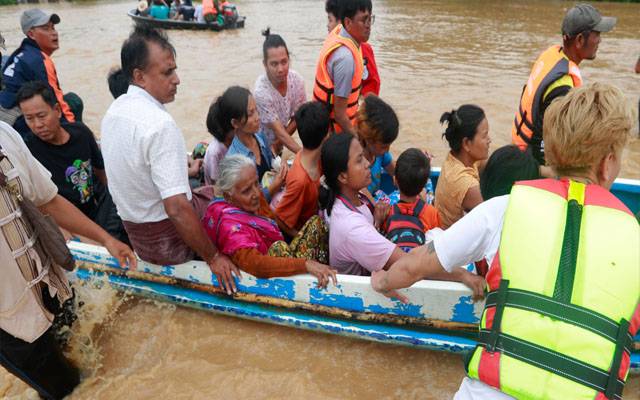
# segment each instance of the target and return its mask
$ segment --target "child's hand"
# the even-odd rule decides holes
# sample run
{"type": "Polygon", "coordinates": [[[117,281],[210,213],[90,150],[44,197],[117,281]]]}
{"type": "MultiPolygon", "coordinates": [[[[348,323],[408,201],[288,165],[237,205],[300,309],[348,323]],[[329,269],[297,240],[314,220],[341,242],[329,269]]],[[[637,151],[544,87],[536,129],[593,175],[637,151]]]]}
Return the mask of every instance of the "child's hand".
{"type": "Polygon", "coordinates": [[[278,190],[281,189],[285,182],[289,167],[285,161],[285,163],[281,163],[280,169],[279,171],[274,178],[272,185],[273,186],[278,190]]]}
{"type": "Polygon", "coordinates": [[[377,229],[380,229],[388,214],[391,207],[389,203],[383,202],[377,202],[375,206],[374,215],[374,224],[377,229]]]}

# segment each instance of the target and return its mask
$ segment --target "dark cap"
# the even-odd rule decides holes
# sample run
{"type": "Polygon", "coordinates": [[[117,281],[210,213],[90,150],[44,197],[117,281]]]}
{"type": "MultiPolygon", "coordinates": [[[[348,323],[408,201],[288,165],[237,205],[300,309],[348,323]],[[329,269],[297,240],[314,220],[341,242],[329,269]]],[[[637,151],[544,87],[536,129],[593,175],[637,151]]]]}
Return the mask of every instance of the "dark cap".
{"type": "Polygon", "coordinates": [[[50,22],[57,25],[60,21],[60,17],[56,14],[42,11],[41,9],[36,8],[27,10],[22,13],[20,22],[21,24],[21,28],[24,34],[27,35],[28,31],[34,27],[45,25],[50,22]]]}
{"type": "Polygon", "coordinates": [[[617,18],[613,17],[603,17],[597,9],[588,4],[580,4],[568,10],[563,20],[562,27],[562,34],[573,37],[580,33],[585,31],[608,32],[612,30],[616,23],[617,18]]]}

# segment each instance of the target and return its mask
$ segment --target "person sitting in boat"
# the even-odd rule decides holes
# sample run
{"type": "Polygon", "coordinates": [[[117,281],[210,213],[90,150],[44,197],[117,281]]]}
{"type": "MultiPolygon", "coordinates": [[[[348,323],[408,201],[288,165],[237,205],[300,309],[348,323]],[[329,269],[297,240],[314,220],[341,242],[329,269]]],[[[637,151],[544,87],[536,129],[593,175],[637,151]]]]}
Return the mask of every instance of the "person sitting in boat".
{"type": "Polygon", "coordinates": [[[301,75],[289,67],[290,59],[287,45],[281,36],[270,32],[270,27],[263,31],[265,38],[263,45],[263,65],[265,69],[265,73],[259,76],[255,83],[254,94],[260,117],[261,131],[265,133],[274,148],[274,154],[281,155],[283,145],[292,152],[297,154],[300,150],[300,146],[292,137],[297,128],[293,116],[297,110],[306,100],[304,80],[301,75]]]}
{"type": "Polygon", "coordinates": [[[172,265],[184,263],[194,258],[196,254],[205,261],[217,278],[218,283],[230,293],[236,289],[231,273],[240,273],[227,256],[218,251],[208,238],[199,222],[213,194],[213,188],[206,186],[192,191],[189,186],[187,152],[182,133],[164,105],[173,101],[180,81],[176,72],[175,50],[163,31],[145,26],[138,25],[123,44],[121,51],[122,68],[130,84],[127,93],[119,97],[111,104],[102,121],[101,130],[101,144],[110,191],[136,253],[142,260],[162,265],[172,265]]]}
{"type": "Polygon", "coordinates": [[[356,128],[358,137],[364,150],[364,154],[370,166],[371,176],[371,182],[367,187],[369,194],[373,197],[382,187],[382,177],[384,171],[392,177],[394,175],[395,163],[389,150],[392,143],[397,139],[399,130],[399,122],[396,114],[392,107],[380,98],[372,94],[365,98],[357,113],[356,120],[356,128]]]}
{"type": "Polygon", "coordinates": [[[317,222],[306,224],[291,245],[286,244],[275,220],[274,215],[265,199],[259,184],[257,172],[252,160],[243,155],[236,154],[225,157],[221,162],[217,187],[223,198],[214,200],[209,206],[202,222],[209,237],[223,253],[227,255],[243,270],[257,277],[264,278],[295,275],[308,272],[318,278],[318,286],[326,287],[330,280],[336,285],[336,271],[314,260],[327,255],[322,255],[320,243],[324,234],[317,222]]]}
{"type": "MultiPolygon", "coordinates": [[[[321,152],[321,163],[328,189],[322,191],[320,203],[329,219],[329,248],[330,264],[341,273],[355,275],[369,275],[375,271],[388,268],[407,253],[390,241],[378,231],[388,212],[389,204],[378,202],[375,207],[362,192],[371,182],[371,173],[360,142],[351,133],[334,134],[323,144],[321,152]]],[[[461,281],[470,287],[482,285],[485,280],[461,268],[455,268],[451,274],[443,273],[436,279],[461,281]]]]}
{"type": "MultiPolygon", "coordinates": [[[[274,159],[269,142],[263,132],[259,131],[259,115],[254,98],[249,90],[241,87],[236,87],[233,92],[234,97],[233,104],[237,106],[232,109],[227,110],[227,113],[221,114],[219,118],[229,121],[234,133],[234,137],[228,151],[228,155],[241,154],[246,156],[253,160],[256,168],[259,180],[262,181],[265,173],[271,170],[274,159]],[[236,119],[234,116],[236,111],[242,111],[236,119]]],[[[268,202],[271,202],[273,196],[281,190],[285,182],[288,166],[283,162],[279,171],[274,177],[270,185],[262,189],[268,202]]]]}
{"type": "Polygon", "coordinates": [[[150,8],[149,15],[152,18],[160,20],[165,20],[169,19],[170,13],[170,9],[165,0],[153,0],[150,8]]]}
{"type": "Polygon", "coordinates": [[[145,0],[140,0],[137,5],[136,14],[145,17],[149,15],[149,6],[147,1],[145,0]]]}
{"type": "Polygon", "coordinates": [[[207,115],[206,124],[209,133],[213,136],[213,140],[210,142],[204,157],[204,166],[205,184],[211,185],[215,184],[219,174],[219,164],[226,155],[231,144],[235,137],[236,127],[235,129],[234,124],[238,125],[238,121],[242,121],[245,117],[247,113],[246,99],[247,95],[247,89],[237,86],[233,86],[229,88],[211,104],[207,115]]]}
{"type": "Polygon", "coordinates": [[[489,154],[489,146],[491,142],[489,135],[489,124],[484,112],[480,107],[473,105],[464,105],[455,110],[443,113],[440,120],[441,123],[447,123],[447,127],[443,135],[449,143],[450,150],[442,166],[441,172],[435,192],[435,205],[438,210],[443,229],[446,229],[458,220],[464,215],[483,201],[479,185],[479,175],[477,162],[487,159],[489,154]]]}
{"type": "Polygon", "coordinates": [[[485,201],[498,196],[509,194],[513,185],[519,181],[540,179],[540,165],[530,152],[520,150],[518,146],[514,145],[506,145],[494,151],[489,158],[480,176],[480,189],[482,197],[485,201]]]}
{"type": "Polygon", "coordinates": [[[640,327],[640,226],[628,208],[609,191],[621,168],[623,151],[635,122],[631,108],[621,90],[609,84],[595,83],[574,89],[551,104],[545,114],[543,134],[546,161],[560,178],[519,182],[514,185],[510,194],[493,198],[479,205],[429,244],[415,249],[388,270],[373,274],[371,284],[375,290],[391,297],[402,297],[395,289],[406,287],[433,274],[486,257],[491,265],[487,278],[489,292],[480,326],[479,343],[466,364],[468,373],[454,399],[482,399],[621,398],[629,367],[628,339],[637,334],[640,327]]]}
{"type": "Polygon", "coordinates": [[[232,8],[235,10],[235,6],[232,6],[228,1],[224,0],[222,2],[218,0],[202,0],[202,8],[203,18],[205,22],[210,23],[215,22],[221,26],[225,26],[225,15],[228,15],[232,8]]]}
{"type": "Polygon", "coordinates": [[[178,19],[180,19],[186,21],[190,21],[194,19],[194,17],[195,9],[193,5],[192,0],[182,0],[180,5],[178,8],[178,19]]]}
{"type": "Polygon", "coordinates": [[[317,102],[309,102],[302,105],[297,111],[294,117],[303,148],[296,156],[286,178],[284,193],[276,209],[278,221],[283,231],[290,237],[295,237],[307,221],[312,218],[318,218],[318,193],[322,172],[320,164],[320,158],[321,146],[327,137],[330,124],[329,113],[325,106],[317,102]]]}
{"type": "Polygon", "coordinates": [[[112,95],[114,99],[116,99],[127,92],[129,84],[127,78],[121,68],[115,67],[110,70],[107,79],[109,90],[112,95]]]}
{"type": "Polygon", "coordinates": [[[441,227],[438,213],[434,206],[430,205],[421,197],[421,193],[429,178],[431,169],[429,159],[423,151],[415,148],[406,149],[399,157],[396,164],[394,180],[399,189],[399,201],[391,207],[390,211],[383,225],[383,231],[388,239],[399,246],[406,252],[425,243],[425,233],[434,228],[441,227]]]}
{"type": "Polygon", "coordinates": [[[107,187],[107,182],[102,155],[92,132],[87,126],[81,123],[60,123],[61,109],[53,92],[46,83],[36,81],[25,84],[18,92],[16,100],[31,131],[25,141],[33,156],[51,172],[51,179],[56,184],[59,193],[85,214],[89,218],[123,243],[130,243],[107,187]]]}

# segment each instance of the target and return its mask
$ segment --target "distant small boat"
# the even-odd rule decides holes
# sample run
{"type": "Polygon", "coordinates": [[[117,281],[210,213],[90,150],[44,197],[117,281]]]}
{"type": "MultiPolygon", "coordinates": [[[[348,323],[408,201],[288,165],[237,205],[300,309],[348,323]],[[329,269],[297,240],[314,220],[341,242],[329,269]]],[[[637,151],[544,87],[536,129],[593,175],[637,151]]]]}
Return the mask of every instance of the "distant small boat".
{"type": "Polygon", "coordinates": [[[161,20],[139,15],[137,15],[137,10],[134,9],[128,12],[128,16],[132,18],[136,24],[144,24],[163,29],[182,29],[205,30],[219,31],[229,29],[235,29],[244,28],[246,17],[244,16],[239,16],[235,22],[223,25],[220,25],[216,22],[209,23],[203,22],[177,20],[169,19],[161,20]]]}

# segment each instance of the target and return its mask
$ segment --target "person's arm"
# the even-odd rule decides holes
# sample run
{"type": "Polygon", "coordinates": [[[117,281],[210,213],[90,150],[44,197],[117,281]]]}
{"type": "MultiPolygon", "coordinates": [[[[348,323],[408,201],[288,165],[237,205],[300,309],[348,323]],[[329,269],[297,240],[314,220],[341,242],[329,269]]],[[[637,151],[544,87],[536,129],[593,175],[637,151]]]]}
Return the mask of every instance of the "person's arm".
{"type": "Polygon", "coordinates": [[[294,130],[290,131],[291,123],[286,129],[278,119],[266,125],[271,129],[272,129],[277,139],[279,139],[282,144],[295,154],[300,151],[301,147],[291,136],[295,130],[295,121],[292,129],[294,130]]]}
{"type": "Polygon", "coordinates": [[[395,161],[392,156],[390,152],[387,152],[383,155],[382,166],[387,173],[392,177],[394,176],[395,172],[395,161]]]}
{"type": "Polygon", "coordinates": [[[336,123],[338,123],[342,129],[342,131],[355,135],[355,129],[349,118],[347,113],[348,103],[348,98],[334,96],[334,112],[336,123]]]}
{"type": "Polygon", "coordinates": [[[474,208],[478,205],[483,202],[481,191],[479,186],[474,186],[469,188],[466,193],[464,198],[462,204],[463,209],[467,212],[471,211],[474,208]]]}
{"type": "Polygon", "coordinates": [[[239,278],[241,277],[240,273],[236,266],[230,261],[228,257],[218,251],[209,239],[201,225],[197,215],[191,204],[187,199],[186,194],[179,194],[163,199],[165,211],[173,224],[182,240],[202,258],[208,265],[211,270],[216,276],[220,285],[230,294],[237,291],[237,289],[232,274],[239,278]]]}
{"type": "Polygon", "coordinates": [[[307,260],[300,258],[276,257],[262,254],[256,249],[251,249],[241,249],[235,252],[232,256],[232,260],[245,271],[259,278],[266,278],[290,276],[300,274],[309,273],[318,278],[318,287],[325,288],[331,279],[336,285],[336,271],[324,265],[312,260],[307,260]]]}
{"type": "Polygon", "coordinates": [[[125,244],[117,240],[111,236],[103,229],[88,218],[72,204],[60,195],[56,195],[53,199],[39,207],[43,213],[51,215],[58,225],[62,228],[74,233],[88,238],[103,245],[118,261],[122,267],[134,269],[137,267],[137,260],[135,255],[131,249],[125,244]]]}
{"type": "MultiPolygon", "coordinates": [[[[389,297],[393,297],[406,301],[405,297],[396,293],[394,289],[405,288],[422,279],[441,276],[449,271],[456,273],[457,266],[466,265],[474,261],[482,259],[488,254],[497,250],[503,222],[509,195],[492,198],[477,207],[468,214],[426,244],[416,248],[396,262],[388,271],[381,271],[372,274],[372,288],[389,297]]],[[[479,283],[485,284],[475,278],[467,283],[466,278],[462,281],[472,289],[476,297],[482,295],[479,283]]]]}
{"type": "Polygon", "coordinates": [[[635,72],[636,74],[640,74],[640,57],[639,57],[636,63],[635,68],[635,72]]]}
{"type": "Polygon", "coordinates": [[[409,287],[418,281],[426,278],[438,280],[453,281],[458,281],[463,283],[473,291],[473,298],[476,300],[484,297],[485,279],[480,276],[471,273],[462,268],[455,268],[451,273],[447,272],[441,264],[436,254],[433,241],[416,248],[393,264],[392,268],[372,273],[371,284],[374,289],[388,297],[396,298],[405,303],[409,300],[406,297],[396,292],[396,289],[409,287]]]}
{"type": "Polygon", "coordinates": [[[279,172],[275,175],[273,180],[271,184],[268,188],[268,193],[265,193],[265,197],[268,197],[270,202],[272,197],[281,190],[286,180],[286,176],[288,171],[288,166],[286,162],[281,163],[281,168],[279,172]]]}

